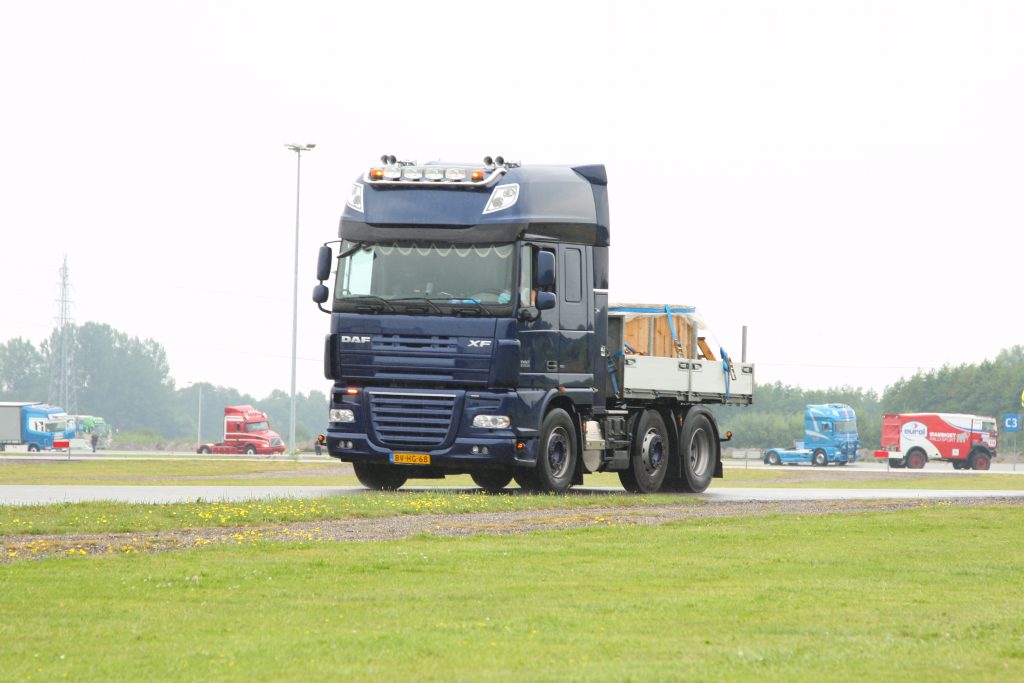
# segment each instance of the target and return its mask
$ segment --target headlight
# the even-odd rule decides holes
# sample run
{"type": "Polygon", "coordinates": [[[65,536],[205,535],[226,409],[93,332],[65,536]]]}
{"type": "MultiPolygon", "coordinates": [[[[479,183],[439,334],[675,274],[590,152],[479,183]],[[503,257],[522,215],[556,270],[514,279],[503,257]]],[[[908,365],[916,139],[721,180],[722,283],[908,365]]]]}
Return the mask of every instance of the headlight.
{"type": "Polygon", "coordinates": [[[350,409],[331,409],[329,414],[330,422],[343,423],[351,423],[355,421],[354,411],[350,409]]]}
{"type": "Polygon", "coordinates": [[[473,427],[477,428],[494,429],[505,429],[509,427],[511,423],[509,416],[497,415],[476,415],[473,421],[473,427]]]}
{"type": "Polygon", "coordinates": [[[519,187],[517,183],[496,186],[495,187],[482,213],[487,214],[507,209],[514,205],[518,201],[519,187]]]}

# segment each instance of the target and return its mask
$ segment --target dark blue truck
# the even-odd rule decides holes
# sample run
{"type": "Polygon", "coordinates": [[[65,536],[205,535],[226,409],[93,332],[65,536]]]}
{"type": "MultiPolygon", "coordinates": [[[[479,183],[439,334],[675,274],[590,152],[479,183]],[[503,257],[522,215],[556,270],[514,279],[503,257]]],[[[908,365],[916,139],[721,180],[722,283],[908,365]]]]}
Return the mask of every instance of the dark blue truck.
{"type": "Polygon", "coordinates": [[[624,325],[628,315],[674,316],[672,307],[614,308],[608,302],[610,228],[605,166],[526,166],[487,157],[482,164],[404,162],[386,156],[353,184],[340,222],[339,239],[320,247],[313,300],[332,318],[325,344],[324,372],[333,383],[325,442],[330,455],[352,464],[359,480],[370,489],[397,489],[409,479],[468,473],[481,488],[497,492],[514,480],[526,490],[561,493],[593,472],[615,471],[629,492],[703,491],[722,471],[719,427],[708,405],[752,403],[754,366],[706,353],[684,359],[678,351],[662,357],[625,352],[624,325]],[[333,289],[324,284],[334,271],[333,289]]]}

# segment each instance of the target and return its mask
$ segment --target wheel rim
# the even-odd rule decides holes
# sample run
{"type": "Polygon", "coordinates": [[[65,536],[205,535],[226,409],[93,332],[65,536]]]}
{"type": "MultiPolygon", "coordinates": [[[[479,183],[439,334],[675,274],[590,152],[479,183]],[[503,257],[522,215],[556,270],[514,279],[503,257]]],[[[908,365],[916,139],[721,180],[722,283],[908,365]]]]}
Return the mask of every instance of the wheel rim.
{"type": "Polygon", "coordinates": [[[660,433],[655,429],[650,429],[645,435],[642,443],[641,452],[641,458],[644,468],[647,473],[652,473],[657,471],[664,464],[666,455],[664,441],[660,433]]]}
{"type": "Polygon", "coordinates": [[[555,478],[560,478],[564,475],[569,463],[569,440],[567,432],[561,426],[552,431],[547,444],[547,460],[551,475],[555,478]]]}
{"type": "Polygon", "coordinates": [[[989,469],[989,460],[984,457],[979,457],[976,460],[975,468],[979,470],[985,470],[989,469]]]}
{"type": "Polygon", "coordinates": [[[921,468],[923,464],[923,460],[921,455],[915,452],[910,458],[909,464],[910,468],[917,469],[921,468]]]}
{"type": "Polygon", "coordinates": [[[702,428],[694,431],[691,437],[689,447],[689,455],[691,470],[695,475],[700,476],[705,472],[709,465],[711,457],[711,451],[709,438],[707,433],[702,428]]]}

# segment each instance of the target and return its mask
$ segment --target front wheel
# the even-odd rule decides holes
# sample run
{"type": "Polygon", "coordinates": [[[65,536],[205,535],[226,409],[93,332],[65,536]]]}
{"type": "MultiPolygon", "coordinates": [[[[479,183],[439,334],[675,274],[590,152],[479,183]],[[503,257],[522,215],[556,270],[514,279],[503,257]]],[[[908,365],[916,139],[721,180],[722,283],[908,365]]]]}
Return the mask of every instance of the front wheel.
{"type": "Polygon", "coordinates": [[[245,449],[245,454],[250,455],[255,455],[256,453],[256,449],[253,445],[248,445],[245,449]]]}
{"type": "Polygon", "coordinates": [[[207,455],[211,453],[211,451],[209,447],[203,446],[199,449],[199,453],[202,454],[207,455]]]}
{"type": "Polygon", "coordinates": [[[990,470],[990,459],[988,455],[983,453],[977,453],[973,458],[972,468],[976,470],[990,470]]]}
{"type": "Polygon", "coordinates": [[[575,472],[577,460],[575,427],[567,412],[559,408],[554,408],[546,415],[541,428],[540,446],[537,465],[535,469],[539,491],[551,493],[564,493],[571,485],[575,472]]]}
{"type": "Polygon", "coordinates": [[[773,466],[777,466],[781,465],[781,459],[778,453],[774,451],[770,451],[767,455],[766,460],[767,464],[773,466]]]}
{"type": "Polygon", "coordinates": [[[483,470],[472,472],[470,476],[474,482],[481,488],[490,493],[496,493],[501,491],[506,488],[513,478],[513,474],[511,469],[505,470],[499,470],[483,470]]]}
{"type": "Polygon", "coordinates": [[[397,490],[406,482],[408,477],[395,466],[360,463],[353,463],[353,468],[357,478],[365,487],[377,490],[397,490]]]}
{"type": "Polygon", "coordinates": [[[30,444],[28,447],[28,452],[32,453],[33,452],[37,452],[39,451],[39,447],[35,444],[30,444]]]}
{"type": "Polygon", "coordinates": [[[813,452],[812,461],[813,465],[818,466],[828,466],[828,457],[825,451],[821,449],[819,449],[813,452]]]}

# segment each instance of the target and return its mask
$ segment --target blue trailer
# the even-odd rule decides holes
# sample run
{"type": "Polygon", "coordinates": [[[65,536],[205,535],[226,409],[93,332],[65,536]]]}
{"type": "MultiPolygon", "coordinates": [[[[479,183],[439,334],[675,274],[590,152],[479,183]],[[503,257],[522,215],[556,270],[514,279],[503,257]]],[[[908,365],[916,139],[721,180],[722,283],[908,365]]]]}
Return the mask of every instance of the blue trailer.
{"type": "Polygon", "coordinates": [[[29,452],[54,449],[54,439],[59,441],[73,439],[75,434],[75,421],[61,408],[41,403],[21,402],[0,402],[0,450],[4,450],[7,445],[18,445],[27,444],[29,452]]]}
{"type": "Polygon", "coordinates": [[[859,446],[855,411],[848,405],[837,403],[829,404],[810,404],[806,406],[804,415],[805,429],[803,441],[797,441],[794,449],[773,448],[765,451],[764,462],[770,465],[809,463],[818,466],[826,466],[831,463],[843,465],[860,459],[857,450],[859,446]]]}
{"type": "Polygon", "coordinates": [[[608,300],[610,229],[605,166],[528,166],[485,157],[483,164],[405,162],[386,156],[353,183],[340,223],[338,239],[320,248],[313,299],[330,318],[324,356],[324,375],[333,382],[325,440],[329,455],[352,464],[359,480],[370,489],[397,489],[409,479],[468,473],[481,488],[497,492],[514,480],[526,490],[560,493],[581,482],[585,473],[614,471],[627,491],[705,491],[712,478],[722,476],[720,443],[730,435],[721,433],[708,404],[748,405],[753,401],[753,366],[710,351],[702,339],[696,354],[698,321],[682,330],[679,322],[694,309],[677,306],[628,306],[616,312],[608,300]],[[657,354],[628,353],[625,337],[630,315],[657,317],[661,329],[671,329],[672,341],[657,354]]]}

